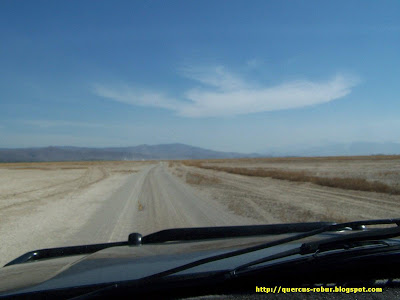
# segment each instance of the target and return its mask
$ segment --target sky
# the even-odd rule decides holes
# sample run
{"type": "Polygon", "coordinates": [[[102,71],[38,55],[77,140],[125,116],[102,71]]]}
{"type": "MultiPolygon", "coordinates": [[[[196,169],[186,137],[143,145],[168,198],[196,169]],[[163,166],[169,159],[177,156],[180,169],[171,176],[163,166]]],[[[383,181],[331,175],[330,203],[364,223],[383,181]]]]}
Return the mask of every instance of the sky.
{"type": "Polygon", "coordinates": [[[271,150],[354,142],[400,142],[400,1],[395,1],[164,1],[38,1],[2,0],[0,6],[0,147],[36,147],[54,145],[65,145],[95,147],[128,146],[145,144],[183,143],[215,150],[245,152],[267,152],[271,150]]]}

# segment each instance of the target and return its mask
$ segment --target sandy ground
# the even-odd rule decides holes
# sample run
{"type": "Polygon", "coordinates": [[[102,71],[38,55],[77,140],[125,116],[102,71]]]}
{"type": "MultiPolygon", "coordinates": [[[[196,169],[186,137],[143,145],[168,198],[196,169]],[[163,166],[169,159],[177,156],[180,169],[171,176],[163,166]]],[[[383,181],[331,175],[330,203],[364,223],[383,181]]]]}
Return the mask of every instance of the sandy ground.
{"type": "MultiPolygon", "coordinates": [[[[367,192],[354,191],[318,186],[313,184],[244,176],[186,166],[181,163],[153,162],[91,162],[83,163],[0,164],[0,266],[29,250],[52,247],[126,240],[129,233],[136,232],[146,234],[163,229],[177,227],[233,225],[290,222],[325,221],[342,221],[377,218],[400,217],[400,196],[367,192]]],[[[299,169],[323,176],[344,174],[348,176],[376,176],[380,179],[390,177],[394,184],[398,184],[399,172],[399,161],[355,160],[346,161],[302,161],[246,162],[251,169],[264,164],[282,169],[299,169]]],[[[244,166],[243,161],[226,161],[218,163],[224,166],[244,166]]]]}
{"type": "Polygon", "coordinates": [[[129,175],[141,170],[146,165],[138,163],[45,163],[41,164],[0,164],[0,266],[11,259],[30,250],[65,245],[74,240],[74,236],[102,206],[104,201],[114,193],[125,181],[129,175]]]}

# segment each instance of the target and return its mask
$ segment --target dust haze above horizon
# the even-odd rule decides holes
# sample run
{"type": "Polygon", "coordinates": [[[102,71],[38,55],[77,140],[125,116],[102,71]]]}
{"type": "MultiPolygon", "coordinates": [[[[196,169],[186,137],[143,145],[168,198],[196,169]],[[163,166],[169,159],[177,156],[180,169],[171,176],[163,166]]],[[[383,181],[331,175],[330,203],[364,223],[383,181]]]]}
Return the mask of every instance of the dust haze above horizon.
{"type": "Polygon", "coordinates": [[[400,140],[400,108],[398,104],[400,69],[400,3],[396,1],[375,2],[349,1],[322,2],[318,1],[251,1],[152,2],[148,1],[97,1],[95,7],[88,2],[74,1],[55,3],[50,1],[36,2],[1,1],[0,6],[0,62],[2,69],[0,76],[0,148],[29,147],[43,147],[51,145],[64,145],[88,147],[121,147],[144,144],[160,144],[181,143],[218,151],[248,153],[292,153],[306,149],[337,149],[343,152],[346,147],[333,145],[379,145],[371,148],[390,152],[400,140]]]}

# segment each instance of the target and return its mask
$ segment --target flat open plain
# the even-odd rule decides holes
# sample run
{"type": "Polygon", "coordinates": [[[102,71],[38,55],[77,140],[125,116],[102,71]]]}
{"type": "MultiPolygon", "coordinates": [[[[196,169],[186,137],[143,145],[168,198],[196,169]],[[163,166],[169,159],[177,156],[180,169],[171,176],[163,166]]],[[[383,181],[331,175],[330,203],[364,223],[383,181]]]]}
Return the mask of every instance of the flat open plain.
{"type": "Polygon", "coordinates": [[[286,180],[244,175],[213,169],[218,168],[295,172],[314,177],[363,179],[369,182],[378,182],[390,187],[394,191],[400,190],[400,157],[377,156],[373,157],[319,158],[290,158],[215,160],[187,162],[79,162],[0,164],[0,266],[29,250],[52,247],[126,240],[130,231],[146,234],[163,229],[177,227],[237,225],[288,222],[327,221],[346,221],[364,219],[400,217],[400,196],[395,193],[366,191],[320,185],[312,182],[286,180]]]}

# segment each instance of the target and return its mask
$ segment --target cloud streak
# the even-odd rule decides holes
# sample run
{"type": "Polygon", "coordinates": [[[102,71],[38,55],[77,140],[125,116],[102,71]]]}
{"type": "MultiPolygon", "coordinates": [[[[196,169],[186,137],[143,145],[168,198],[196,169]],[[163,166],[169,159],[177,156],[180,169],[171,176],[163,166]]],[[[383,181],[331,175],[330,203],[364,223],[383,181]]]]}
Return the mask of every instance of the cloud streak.
{"type": "Polygon", "coordinates": [[[33,126],[41,128],[65,127],[87,127],[92,128],[105,127],[105,125],[96,123],[93,123],[74,121],[50,120],[22,120],[21,123],[22,123],[29,126],[33,126]]]}
{"type": "Polygon", "coordinates": [[[168,109],[181,116],[188,117],[209,117],[232,116],[238,115],[298,108],[326,103],[347,96],[359,81],[356,77],[339,74],[325,81],[318,81],[300,80],[283,83],[275,86],[265,87],[250,83],[240,76],[227,71],[221,66],[209,68],[185,68],[181,70],[182,75],[193,81],[195,87],[181,91],[182,96],[178,99],[172,98],[161,92],[155,91],[141,90],[127,86],[120,87],[101,85],[95,85],[94,91],[96,95],[116,101],[132,105],[168,109]]]}

